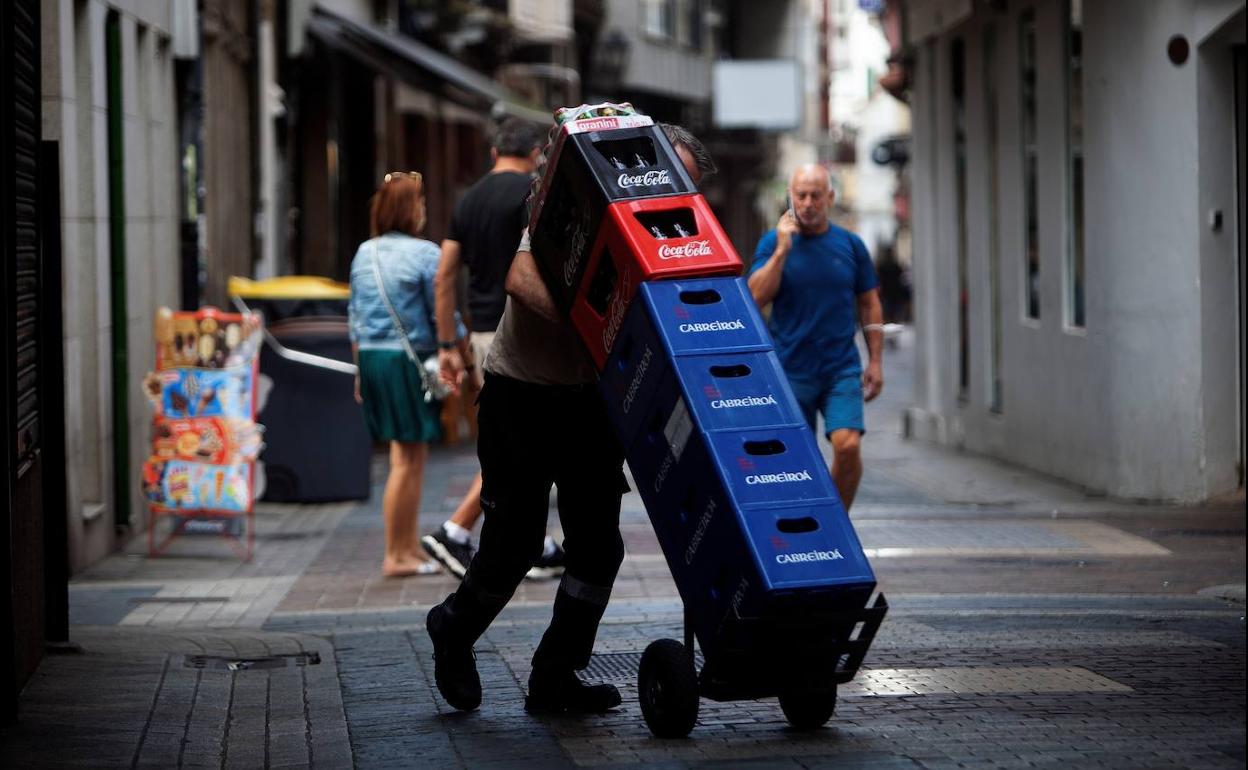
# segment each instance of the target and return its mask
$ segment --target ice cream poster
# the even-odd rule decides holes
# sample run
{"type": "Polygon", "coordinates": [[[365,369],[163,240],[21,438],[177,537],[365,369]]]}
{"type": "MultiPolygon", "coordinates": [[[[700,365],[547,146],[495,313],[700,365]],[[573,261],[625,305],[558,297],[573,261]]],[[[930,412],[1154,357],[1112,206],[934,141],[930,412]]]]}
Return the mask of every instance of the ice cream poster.
{"type": "Polygon", "coordinates": [[[149,500],[165,509],[183,511],[206,511],[246,513],[250,510],[252,498],[252,464],[215,465],[175,459],[166,462],[150,461],[144,465],[144,488],[149,500]]]}
{"type": "Polygon", "coordinates": [[[167,419],[157,417],[153,426],[153,461],[165,461],[176,459],[195,462],[203,462],[216,465],[256,460],[262,445],[260,428],[249,420],[238,418],[167,419]]]}
{"type": "Polygon", "coordinates": [[[253,412],[254,374],[252,366],[243,365],[228,369],[196,369],[180,368],[161,371],[156,376],[159,386],[160,414],[169,418],[215,418],[219,417],[251,419],[253,412]]]}

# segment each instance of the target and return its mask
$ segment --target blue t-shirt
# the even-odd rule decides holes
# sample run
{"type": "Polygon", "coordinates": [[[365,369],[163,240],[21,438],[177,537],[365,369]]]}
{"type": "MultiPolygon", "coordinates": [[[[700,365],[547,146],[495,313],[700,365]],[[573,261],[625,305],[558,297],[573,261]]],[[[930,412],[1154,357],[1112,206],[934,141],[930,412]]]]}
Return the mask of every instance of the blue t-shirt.
{"type": "MultiPolygon", "coordinates": [[[[861,361],[854,339],[858,320],[857,296],[878,286],[878,281],[868,251],[859,237],[831,223],[829,230],[818,236],[794,235],[792,247],[785,263],[778,292],[774,298],[769,326],[775,342],[776,352],[789,377],[795,380],[823,380],[841,375],[861,372],[861,361]]],[[[755,252],[750,275],[768,262],[776,244],[776,233],[772,229],[761,238],[755,252]]]]}

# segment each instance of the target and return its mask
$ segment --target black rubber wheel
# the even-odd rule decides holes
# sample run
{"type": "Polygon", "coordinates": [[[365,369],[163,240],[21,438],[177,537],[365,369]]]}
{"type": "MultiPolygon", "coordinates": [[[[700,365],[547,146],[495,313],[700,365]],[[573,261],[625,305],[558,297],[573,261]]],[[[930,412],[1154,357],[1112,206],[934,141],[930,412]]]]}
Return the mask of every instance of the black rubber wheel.
{"type": "Polygon", "coordinates": [[[787,720],[794,728],[801,730],[815,729],[824,726],[832,716],[836,706],[837,692],[834,684],[830,689],[813,690],[785,693],[779,696],[780,705],[787,720]]]}
{"type": "Polygon", "coordinates": [[[688,735],[696,723],[699,707],[698,683],[692,655],[680,642],[672,639],[663,639],[650,643],[643,654],[638,671],[639,698],[642,714],[652,733],[659,738],[682,738],[688,735]]]}

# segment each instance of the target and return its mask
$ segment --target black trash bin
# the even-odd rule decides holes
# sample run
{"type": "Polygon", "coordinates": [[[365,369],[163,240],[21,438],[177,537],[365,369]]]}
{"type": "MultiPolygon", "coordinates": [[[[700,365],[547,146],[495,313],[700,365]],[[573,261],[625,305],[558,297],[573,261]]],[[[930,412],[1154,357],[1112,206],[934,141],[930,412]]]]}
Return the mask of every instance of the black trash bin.
{"type": "Polygon", "coordinates": [[[236,304],[263,313],[267,335],[260,357],[260,373],[272,381],[272,389],[256,421],[264,426],[265,447],[259,459],[264,462],[267,481],[262,501],[307,503],[364,499],[370,495],[370,458],[372,446],[361,409],[353,395],[354,369],[348,332],[347,305],[350,287],[327,279],[305,276],[287,276],[263,281],[232,278],[228,289],[236,304]]]}

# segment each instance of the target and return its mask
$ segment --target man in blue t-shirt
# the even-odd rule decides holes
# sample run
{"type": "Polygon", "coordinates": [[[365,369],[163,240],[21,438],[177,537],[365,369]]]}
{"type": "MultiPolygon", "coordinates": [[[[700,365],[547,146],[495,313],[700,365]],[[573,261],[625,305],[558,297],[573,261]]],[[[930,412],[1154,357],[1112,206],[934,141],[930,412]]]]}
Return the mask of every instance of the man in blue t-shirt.
{"type": "Polygon", "coordinates": [[[794,171],[789,183],[791,206],[781,217],[775,229],[763,235],[756,249],[747,285],[760,309],[773,304],[770,325],[777,353],[808,423],[815,429],[817,411],[823,414],[825,433],[835,452],[830,471],[847,512],[851,506],[862,474],[860,439],[865,430],[862,404],[877,397],[883,388],[882,357],[883,328],[877,278],[867,248],[857,236],[829,222],[828,213],[834,198],[827,169],[817,165],[803,165],[794,171]],[[853,338],[861,323],[870,358],[864,370],[853,338]]]}

